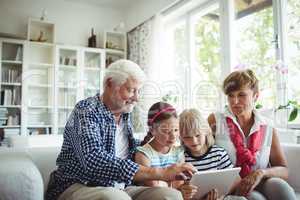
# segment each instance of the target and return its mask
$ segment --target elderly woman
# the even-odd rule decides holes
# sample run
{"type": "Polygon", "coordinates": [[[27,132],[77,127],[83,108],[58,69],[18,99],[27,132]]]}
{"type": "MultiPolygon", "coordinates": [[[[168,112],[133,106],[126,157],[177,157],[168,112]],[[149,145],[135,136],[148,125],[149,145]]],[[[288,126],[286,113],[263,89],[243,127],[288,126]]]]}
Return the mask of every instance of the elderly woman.
{"type": "Polygon", "coordinates": [[[286,181],[288,177],[288,172],[287,163],[280,145],[276,130],[263,120],[259,114],[254,108],[254,104],[259,95],[258,81],[253,71],[249,70],[238,71],[232,72],[224,81],[223,86],[223,90],[227,97],[229,106],[226,109],[224,113],[216,113],[212,114],[208,117],[208,121],[215,134],[216,143],[227,150],[234,165],[241,168],[240,174],[241,180],[234,189],[234,195],[243,196],[251,200],[285,200],[296,199],[295,194],[293,190],[286,181]]]}

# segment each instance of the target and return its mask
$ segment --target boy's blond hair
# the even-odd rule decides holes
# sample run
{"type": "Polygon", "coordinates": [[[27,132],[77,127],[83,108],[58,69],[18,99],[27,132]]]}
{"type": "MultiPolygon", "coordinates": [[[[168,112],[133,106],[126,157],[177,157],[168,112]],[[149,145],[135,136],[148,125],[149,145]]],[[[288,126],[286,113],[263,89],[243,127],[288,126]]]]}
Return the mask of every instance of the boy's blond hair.
{"type": "Polygon", "coordinates": [[[179,125],[180,135],[181,137],[187,135],[189,136],[194,134],[196,130],[200,130],[198,131],[203,132],[203,129],[207,132],[206,137],[206,144],[208,148],[212,146],[213,145],[215,141],[208,123],[202,116],[200,112],[196,109],[186,109],[180,114],[179,119],[179,125]]]}

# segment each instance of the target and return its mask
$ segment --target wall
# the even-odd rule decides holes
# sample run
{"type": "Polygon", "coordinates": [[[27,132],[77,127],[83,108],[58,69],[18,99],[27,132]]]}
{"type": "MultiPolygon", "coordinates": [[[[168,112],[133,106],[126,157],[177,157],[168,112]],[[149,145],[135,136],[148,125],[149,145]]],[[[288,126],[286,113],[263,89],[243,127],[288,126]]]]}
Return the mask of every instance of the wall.
{"type": "Polygon", "coordinates": [[[108,7],[100,7],[99,5],[87,4],[83,3],[65,0],[53,0],[49,1],[45,0],[0,0],[0,32],[15,34],[19,35],[23,37],[27,37],[27,29],[28,17],[40,18],[43,8],[47,9],[47,20],[56,23],[56,42],[74,45],[87,45],[87,38],[89,37],[91,28],[94,27],[97,32],[97,45],[102,47],[102,36],[103,30],[110,30],[122,21],[126,25],[125,29],[130,30],[143,22],[170,5],[177,0],[132,0],[128,7],[124,9],[108,7]]]}
{"type": "Polygon", "coordinates": [[[173,3],[177,1],[175,0],[135,0],[133,4],[130,5],[126,12],[126,27],[128,31],[132,29],[151,17],[169,6],[173,3]]]}
{"type": "Polygon", "coordinates": [[[0,0],[0,32],[15,34],[25,37],[27,36],[27,27],[28,17],[40,18],[43,8],[47,9],[47,20],[56,23],[56,43],[64,43],[70,45],[87,45],[87,39],[90,34],[91,28],[94,27],[97,33],[97,46],[103,46],[102,37],[103,30],[109,30],[121,21],[124,21],[125,14],[123,11],[109,7],[102,7],[95,5],[90,5],[62,0],[53,0],[49,1],[43,0],[0,0]]]}

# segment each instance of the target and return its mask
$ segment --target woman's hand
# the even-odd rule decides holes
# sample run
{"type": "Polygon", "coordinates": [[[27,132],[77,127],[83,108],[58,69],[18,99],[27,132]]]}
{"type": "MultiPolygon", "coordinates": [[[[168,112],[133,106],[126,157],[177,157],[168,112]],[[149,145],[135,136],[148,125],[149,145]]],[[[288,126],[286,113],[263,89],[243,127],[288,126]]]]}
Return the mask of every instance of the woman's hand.
{"type": "Polygon", "coordinates": [[[192,199],[195,194],[196,194],[197,190],[197,186],[195,186],[189,183],[190,182],[185,182],[185,183],[180,186],[179,186],[178,190],[180,190],[184,199],[185,200],[187,200],[192,199]]]}
{"type": "Polygon", "coordinates": [[[235,193],[236,191],[236,195],[243,196],[245,196],[246,197],[250,192],[254,190],[254,189],[261,181],[264,177],[264,171],[261,169],[259,169],[251,173],[241,180],[239,185],[237,187],[235,193]]]}

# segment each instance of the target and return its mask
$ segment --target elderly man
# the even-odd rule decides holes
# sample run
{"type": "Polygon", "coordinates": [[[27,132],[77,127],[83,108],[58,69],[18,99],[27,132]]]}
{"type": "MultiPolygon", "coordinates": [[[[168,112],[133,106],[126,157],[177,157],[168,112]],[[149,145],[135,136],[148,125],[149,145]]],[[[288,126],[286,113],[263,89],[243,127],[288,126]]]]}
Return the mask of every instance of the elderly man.
{"type": "Polygon", "coordinates": [[[173,200],[182,199],[180,192],[171,188],[157,188],[129,186],[134,181],[157,180],[173,180],[179,177],[184,178],[184,172],[191,172],[195,170],[191,165],[185,164],[171,166],[167,168],[152,168],[139,165],[132,161],[133,154],[138,143],[133,137],[130,113],[138,99],[138,92],[142,85],[145,75],[138,65],[128,60],[119,60],[109,66],[106,71],[104,79],[104,90],[103,94],[94,96],[81,101],[76,105],[69,118],[65,128],[63,145],[60,153],[57,159],[57,169],[52,173],[46,195],[46,199],[51,200],[63,200],[67,199],[74,200],[84,199],[93,200],[124,200],[171,199],[173,200]]]}

